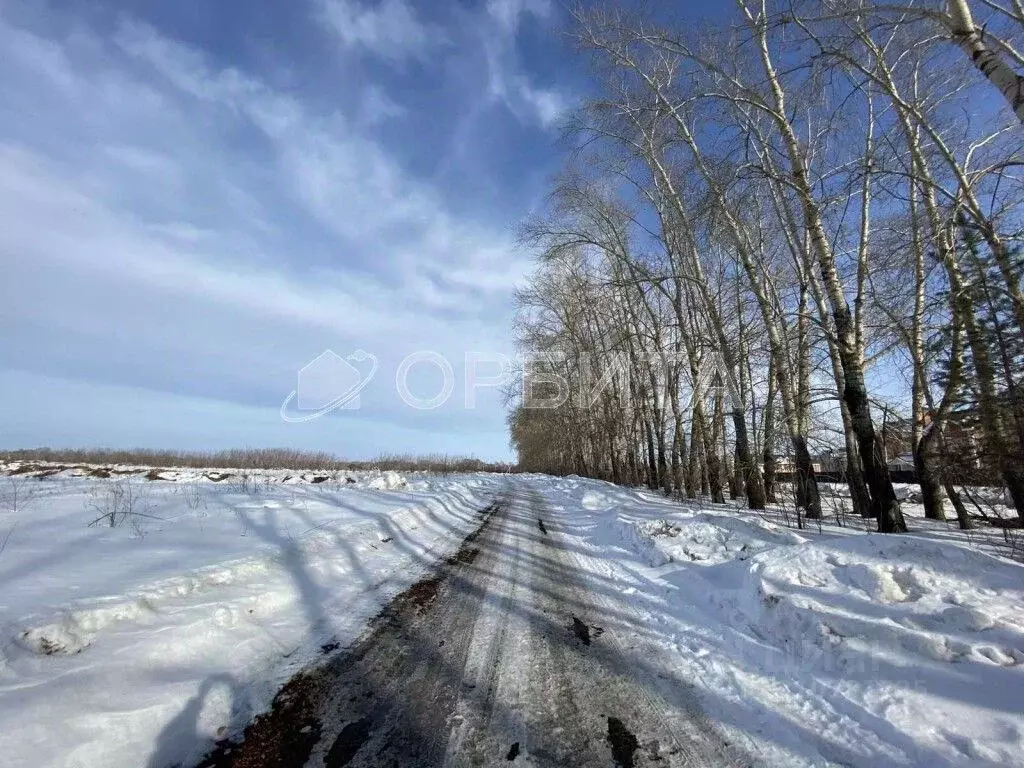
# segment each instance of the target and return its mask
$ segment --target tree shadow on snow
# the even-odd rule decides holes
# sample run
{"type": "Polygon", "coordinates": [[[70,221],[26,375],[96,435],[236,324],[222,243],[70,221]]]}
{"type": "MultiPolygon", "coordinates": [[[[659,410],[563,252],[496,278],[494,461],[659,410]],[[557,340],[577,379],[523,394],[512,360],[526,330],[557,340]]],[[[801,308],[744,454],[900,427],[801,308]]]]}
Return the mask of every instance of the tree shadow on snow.
{"type": "Polygon", "coordinates": [[[153,751],[146,764],[147,768],[179,768],[193,763],[212,748],[217,740],[226,738],[229,734],[238,732],[252,718],[252,711],[247,705],[237,680],[229,674],[222,673],[209,676],[202,682],[196,692],[186,703],[182,710],[164,726],[155,744],[153,751]],[[223,688],[227,690],[230,697],[229,722],[219,727],[223,730],[212,736],[200,729],[200,717],[210,695],[223,688]]]}

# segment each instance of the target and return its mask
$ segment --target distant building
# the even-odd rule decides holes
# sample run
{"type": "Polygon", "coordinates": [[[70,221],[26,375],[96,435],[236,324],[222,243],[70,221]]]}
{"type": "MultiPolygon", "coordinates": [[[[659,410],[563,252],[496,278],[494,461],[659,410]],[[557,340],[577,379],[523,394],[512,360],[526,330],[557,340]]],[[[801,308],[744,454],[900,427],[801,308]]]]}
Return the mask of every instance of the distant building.
{"type": "Polygon", "coordinates": [[[904,472],[908,471],[913,472],[915,468],[914,458],[912,454],[908,453],[903,455],[888,459],[887,465],[890,472],[895,472],[900,471],[904,472]]]}
{"type": "Polygon", "coordinates": [[[826,451],[818,456],[816,466],[820,467],[819,471],[824,473],[835,474],[845,473],[847,465],[847,459],[846,452],[842,450],[826,451]]]}
{"type": "MultiPolygon", "coordinates": [[[[782,474],[791,474],[796,472],[796,465],[795,458],[791,456],[781,456],[776,458],[776,472],[782,474]]],[[[820,462],[812,461],[812,468],[815,473],[820,473],[822,470],[820,462]]]]}

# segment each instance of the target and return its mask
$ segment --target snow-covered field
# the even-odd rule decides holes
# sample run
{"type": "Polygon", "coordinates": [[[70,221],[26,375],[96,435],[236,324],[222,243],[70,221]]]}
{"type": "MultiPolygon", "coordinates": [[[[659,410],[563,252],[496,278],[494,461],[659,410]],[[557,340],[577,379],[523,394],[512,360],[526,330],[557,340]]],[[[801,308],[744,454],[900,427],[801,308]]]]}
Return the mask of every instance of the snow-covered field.
{"type": "Polygon", "coordinates": [[[759,515],[723,507],[686,508],[652,494],[588,480],[539,479],[549,503],[563,515],[581,566],[590,573],[593,589],[632,591],[638,642],[663,649],[678,678],[691,684],[709,716],[719,722],[733,742],[769,765],[940,766],[1003,766],[1024,764],[1024,565],[989,553],[1006,550],[1001,530],[974,531],[969,538],[954,526],[920,519],[921,509],[905,505],[913,533],[901,536],[866,533],[863,525],[803,530],[788,527],[779,511],[759,515]]]}
{"type": "MultiPolygon", "coordinates": [[[[511,479],[498,475],[432,475],[371,472],[323,473],[160,470],[141,468],[37,468],[0,479],[0,760],[4,767],[111,768],[189,764],[225,734],[236,734],[289,676],[328,650],[349,644],[384,603],[420,578],[479,524],[478,513],[511,479]],[[91,523],[128,499],[134,514],[117,527],[91,523]]],[[[729,740],[761,763],[772,765],[1024,766],[1024,566],[997,554],[1009,552],[1001,531],[986,528],[966,536],[951,525],[919,520],[908,504],[911,535],[869,534],[862,523],[795,530],[780,510],[757,514],[724,507],[689,507],[646,492],[583,479],[521,476],[511,480],[540,492],[594,594],[629,595],[635,636],[605,639],[654,651],[676,680],[684,681],[729,740]]]]}
{"type": "Polygon", "coordinates": [[[450,553],[479,522],[477,515],[502,484],[501,476],[473,475],[454,479],[389,472],[342,473],[336,476],[257,471],[222,479],[222,471],[163,470],[155,482],[116,466],[107,478],[90,476],[91,468],[69,469],[37,479],[47,468],[0,479],[0,690],[0,764],[6,768],[150,766],[161,768],[198,759],[218,735],[239,731],[253,714],[266,708],[280,684],[326,649],[350,643],[381,605],[424,575],[436,560],[450,553]],[[90,525],[126,487],[132,495],[133,515],[122,526],[90,525]]]}

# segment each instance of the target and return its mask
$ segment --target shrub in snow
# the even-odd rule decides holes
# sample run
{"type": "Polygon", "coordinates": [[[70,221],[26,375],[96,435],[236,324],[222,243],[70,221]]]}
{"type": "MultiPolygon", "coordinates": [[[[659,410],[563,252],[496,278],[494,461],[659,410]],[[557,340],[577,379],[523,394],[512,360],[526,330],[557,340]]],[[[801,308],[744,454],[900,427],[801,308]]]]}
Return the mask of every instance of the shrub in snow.
{"type": "Polygon", "coordinates": [[[16,514],[31,502],[35,494],[36,487],[29,484],[28,480],[22,477],[8,476],[6,481],[0,489],[0,510],[16,514]]]}
{"type": "Polygon", "coordinates": [[[188,508],[192,510],[196,510],[201,508],[206,509],[206,501],[198,484],[194,482],[190,482],[180,486],[180,492],[188,508]]]}
{"type": "Polygon", "coordinates": [[[104,525],[115,527],[130,523],[137,534],[141,534],[144,521],[148,519],[157,519],[151,512],[152,506],[143,485],[134,483],[127,479],[93,485],[89,492],[88,508],[95,512],[98,516],[90,522],[88,526],[104,525]]]}

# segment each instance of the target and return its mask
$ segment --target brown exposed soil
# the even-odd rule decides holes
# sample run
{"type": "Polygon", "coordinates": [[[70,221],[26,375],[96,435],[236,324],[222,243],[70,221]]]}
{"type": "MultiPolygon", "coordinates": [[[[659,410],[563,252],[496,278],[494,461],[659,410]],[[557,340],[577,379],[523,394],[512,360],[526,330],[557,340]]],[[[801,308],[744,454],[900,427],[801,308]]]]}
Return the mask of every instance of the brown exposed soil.
{"type": "Polygon", "coordinates": [[[196,768],[303,768],[320,736],[321,726],[316,716],[319,695],[315,673],[300,673],[285,685],[274,699],[270,712],[257,716],[244,731],[243,744],[223,740],[196,768]]]}
{"type": "Polygon", "coordinates": [[[462,547],[456,555],[449,557],[447,561],[449,564],[464,563],[469,564],[474,562],[479,552],[479,548],[462,547]]]}
{"type": "Polygon", "coordinates": [[[11,476],[26,474],[38,471],[42,468],[37,465],[29,464],[24,464],[12,470],[8,473],[11,476]]]}
{"type": "Polygon", "coordinates": [[[404,603],[413,605],[422,610],[431,604],[436,597],[441,584],[441,579],[438,577],[431,577],[422,580],[413,585],[407,592],[400,596],[405,598],[404,603]]]}
{"type": "Polygon", "coordinates": [[[589,646],[592,640],[601,636],[605,630],[601,627],[587,624],[574,615],[572,629],[577,638],[585,645],[589,646]]]}

